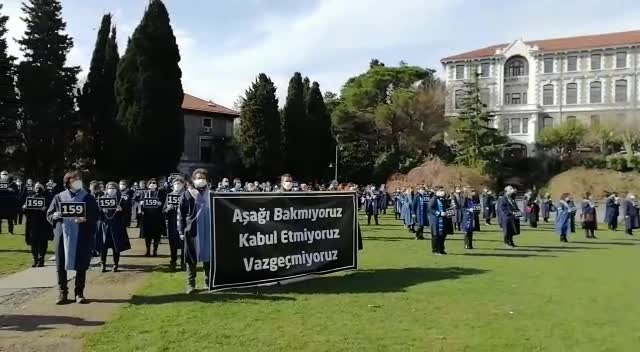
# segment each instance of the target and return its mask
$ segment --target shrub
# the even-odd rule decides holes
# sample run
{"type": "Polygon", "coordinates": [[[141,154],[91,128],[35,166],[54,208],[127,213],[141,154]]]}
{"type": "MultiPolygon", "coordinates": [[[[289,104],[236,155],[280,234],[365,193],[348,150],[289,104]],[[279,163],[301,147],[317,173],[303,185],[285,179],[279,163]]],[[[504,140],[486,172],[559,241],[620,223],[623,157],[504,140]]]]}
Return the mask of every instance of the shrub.
{"type": "Polygon", "coordinates": [[[640,171],[640,157],[636,155],[634,155],[630,157],[631,158],[627,161],[627,165],[629,169],[632,169],[636,171],[640,171]]]}
{"type": "Polygon", "coordinates": [[[603,169],[608,167],[607,163],[607,159],[602,157],[583,157],[578,160],[578,165],[586,168],[595,169],[603,169]]]}
{"type": "Polygon", "coordinates": [[[628,169],[627,164],[627,160],[625,156],[619,155],[611,155],[606,158],[607,164],[607,168],[618,171],[625,171],[628,169]]]}
{"type": "Polygon", "coordinates": [[[586,192],[591,192],[596,198],[603,197],[612,192],[617,192],[622,195],[632,191],[635,194],[640,194],[640,174],[634,172],[624,173],[611,170],[588,169],[581,167],[574,168],[557,175],[550,180],[548,184],[544,189],[550,193],[556,198],[560,196],[563,192],[568,192],[578,199],[586,192]]]}
{"type": "Polygon", "coordinates": [[[429,159],[421,165],[409,171],[406,175],[396,174],[389,178],[387,185],[388,189],[393,190],[397,188],[412,187],[423,184],[428,187],[442,186],[448,189],[452,189],[456,187],[470,186],[479,189],[490,186],[491,182],[488,176],[478,169],[455,165],[447,165],[438,158],[434,157],[429,159]]]}

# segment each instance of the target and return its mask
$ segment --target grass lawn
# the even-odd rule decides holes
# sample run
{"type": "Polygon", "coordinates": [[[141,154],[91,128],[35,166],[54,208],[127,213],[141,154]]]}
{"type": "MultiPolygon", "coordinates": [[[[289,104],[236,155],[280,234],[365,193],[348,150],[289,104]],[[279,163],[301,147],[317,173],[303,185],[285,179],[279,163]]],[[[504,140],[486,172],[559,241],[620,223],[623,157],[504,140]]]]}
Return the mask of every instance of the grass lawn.
{"type": "Polygon", "coordinates": [[[0,276],[16,272],[29,267],[32,263],[32,257],[30,247],[26,244],[24,236],[24,225],[19,225],[15,226],[14,231],[15,235],[10,235],[6,234],[7,228],[6,220],[3,220],[3,232],[0,236],[0,276]]]}
{"type": "Polygon", "coordinates": [[[640,242],[624,237],[622,232],[598,231],[599,240],[586,240],[581,233],[571,236],[568,244],[560,243],[549,225],[536,230],[524,228],[524,234],[516,238],[517,249],[505,249],[495,226],[476,234],[475,251],[464,251],[460,234],[447,239],[448,256],[437,257],[430,254],[429,241],[416,241],[390,216],[385,216],[379,226],[362,226],[365,250],[361,254],[361,268],[356,272],[338,274],[276,288],[261,288],[258,295],[251,291],[184,296],[185,274],[154,272],[146,285],[121,312],[119,316],[95,333],[86,336],[85,349],[89,351],[439,351],[635,351],[640,345],[640,276],[638,272],[640,242]]]}

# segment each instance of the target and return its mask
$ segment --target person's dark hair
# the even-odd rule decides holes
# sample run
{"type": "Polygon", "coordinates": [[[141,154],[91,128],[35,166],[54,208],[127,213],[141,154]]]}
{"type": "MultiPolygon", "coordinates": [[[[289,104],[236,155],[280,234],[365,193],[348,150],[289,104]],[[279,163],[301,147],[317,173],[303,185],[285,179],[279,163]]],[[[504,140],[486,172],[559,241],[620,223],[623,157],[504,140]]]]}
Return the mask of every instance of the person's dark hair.
{"type": "Polygon", "coordinates": [[[184,178],[181,176],[177,176],[172,179],[172,183],[179,182],[183,183],[184,185],[185,181],[184,178]]]}
{"type": "Polygon", "coordinates": [[[280,177],[280,181],[281,183],[283,179],[288,178],[292,179],[292,178],[291,174],[286,173],[284,174],[280,177]]]}
{"type": "Polygon", "coordinates": [[[585,192],[584,195],[584,199],[588,199],[591,195],[591,193],[589,192],[585,192]]]}
{"type": "Polygon", "coordinates": [[[129,184],[127,180],[122,179],[122,180],[119,181],[119,183],[123,183],[128,186],[129,184]]]}
{"type": "Polygon", "coordinates": [[[194,179],[197,174],[203,175],[208,182],[209,178],[209,175],[207,170],[203,168],[198,168],[193,171],[192,176],[191,178],[194,179]]]}
{"type": "Polygon", "coordinates": [[[569,193],[565,192],[566,193],[562,193],[560,199],[564,200],[565,199],[570,195],[569,193]]]}
{"type": "Polygon", "coordinates": [[[154,183],[157,184],[157,182],[155,178],[152,178],[148,180],[147,183],[148,184],[154,183]]]}
{"type": "Polygon", "coordinates": [[[77,170],[73,170],[66,173],[63,178],[63,183],[65,187],[65,188],[69,189],[71,180],[82,178],[82,176],[81,172],[77,170]]]}
{"type": "Polygon", "coordinates": [[[106,186],[104,187],[107,188],[112,187],[116,189],[117,191],[118,187],[118,183],[117,185],[115,182],[107,182],[106,186]]]}

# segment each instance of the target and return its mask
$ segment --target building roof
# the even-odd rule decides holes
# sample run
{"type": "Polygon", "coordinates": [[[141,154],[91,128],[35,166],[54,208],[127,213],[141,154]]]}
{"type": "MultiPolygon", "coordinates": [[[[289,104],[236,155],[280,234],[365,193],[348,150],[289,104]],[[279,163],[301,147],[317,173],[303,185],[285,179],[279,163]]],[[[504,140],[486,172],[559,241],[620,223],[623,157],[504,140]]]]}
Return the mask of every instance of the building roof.
{"type": "Polygon", "coordinates": [[[233,110],[220,105],[213,102],[211,100],[207,101],[185,93],[184,98],[182,105],[183,109],[197,112],[208,113],[215,113],[220,114],[231,115],[231,117],[235,117],[239,116],[239,113],[233,110]]]}
{"type": "MultiPolygon", "coordinates": [[[[636,44],[640,44],[640,30],[620,32],[602,34],[581,36],[530,41],[524,42],[528,45],[533,46],[537,46],[540,51],[546,52],[576,50],[603,47],[620,46],[636,44]]],[[[474,59],[495,56],[496,50],[505,48],[510,44],[499,44],[472,51],[467,52],[442,59],[443,62],[448,61],[468,59],[474,59]]]]}

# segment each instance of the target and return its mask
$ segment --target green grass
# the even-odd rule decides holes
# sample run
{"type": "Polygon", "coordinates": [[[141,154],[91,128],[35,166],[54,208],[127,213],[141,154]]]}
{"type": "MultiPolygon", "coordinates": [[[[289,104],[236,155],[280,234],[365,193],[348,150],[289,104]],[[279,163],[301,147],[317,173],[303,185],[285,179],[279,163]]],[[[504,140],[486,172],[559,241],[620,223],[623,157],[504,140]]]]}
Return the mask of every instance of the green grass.
{"type": "Polygon", "coordinates": [[[26,244],[24,236],[24,225],[16,225],[14,229],[15,235],[9,235],[6,233],[7,229],[7,224],[6,220],[3,220],[3,232],[0,236],[0,276],[5,275],[19,271],[28,267],[32,264],[32,257],[30,247],[26,244]]]}
{"type": "Polygon", "coordinates": [[[528,228],[515,240],[521,247],[512,251],[503,247],[496,227],[476,234],[476,251],[464,251],[460,234],[447,239],[448,256],[436,257],[431,255],[428,241],[416,241],[388,215],[379,226],[363,227],[365,249],[361,257],[361,269],[355,272],[327,276],[276,288],[230,293],[183,295],[185,275],[155,272],[144,288],[137,293],[117,318],[86,338],[85,349],[89,351],[424,351],[634,351],[640,344],[640,278],[638,271],[640,243],[625,237],[621,232],[598,232],[599,240],[586,240],[581,233],[570,237],[572,243],[561,244],[549,225],[535,231],[528,228]]]}

